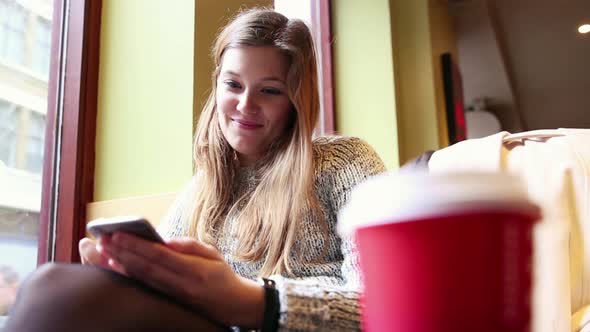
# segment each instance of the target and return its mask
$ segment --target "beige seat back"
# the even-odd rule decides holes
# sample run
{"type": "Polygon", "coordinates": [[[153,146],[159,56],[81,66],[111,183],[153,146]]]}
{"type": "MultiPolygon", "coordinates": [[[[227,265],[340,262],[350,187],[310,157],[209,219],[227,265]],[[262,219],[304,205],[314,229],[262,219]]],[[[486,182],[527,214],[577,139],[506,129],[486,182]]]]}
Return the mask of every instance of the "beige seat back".
{"type": "Polygon", "coordinates": [[[86,217],[87,221],[99,218],[126,215],[138,215],[144,217],[156,227],[167,212],[176,197],[176,192],[152,195],[131,197],[127,198],[93,202],[87,205],[86,217]]]}
{"type": "Polygon", "coordinates": [[[590,303],[590,129],[557,129],[555,130],[542,130],[513,134],[505,132],[479,139],[464,141],[442,150],[435,152],[429,162],[430,172],[463,171],[501,171],[519,175],[527,186],[529,197],[542,208],[543,217],[535,229],[535,244],[534,269],[535,275],[534,298],[534,314],[533,331],[570,331],[570,315],[590,303]]]}

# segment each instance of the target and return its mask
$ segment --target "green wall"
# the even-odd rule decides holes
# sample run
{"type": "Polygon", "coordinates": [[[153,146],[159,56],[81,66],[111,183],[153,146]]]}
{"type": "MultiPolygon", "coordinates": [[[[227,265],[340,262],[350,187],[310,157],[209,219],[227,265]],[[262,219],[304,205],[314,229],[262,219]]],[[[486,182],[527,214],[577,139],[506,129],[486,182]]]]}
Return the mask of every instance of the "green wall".
{"type": "Polygon", "coordinates": [[[418,156],[427,150],[436,150],[448,145],[441,63],[441,55],[446,52],[452,52],[456,54],[456,43],[447,2],[436,0],[419,0],[415,1],[399,0],[391,0],[391,19],[393,23],[393,37],[394,59],[396,90],[396,107],[398,119],[400,163],[403,163],[418,156]]]}
{"type": "Polygon", "coordinates": [[[193,73],[194,1],[104,0],[102,12],[100,61],[94,200],[98,201],[140,195],[176,191],[191,177],[192,169],[193,73]]]}
{"type": "MultiPolygon", "coordinates": [[[[174,191],[190,178],[192,171],[192,134],[194,121],[209,88],[211,63],[208,57],[208,46],[221,25],[241,6],[269,5],[271,0],[250,0],[245,3],[235,0],[221,4],[215,0],[183,1],[170,2],[151,0],[104,0],[102,17],[95,178],[95,201],[174,191]]],[[[332,1],[332,16],[334,81],[337,130],[339,134],[361,137],[374,146],[390,170],[427,149],[436,149],[444,145],[444,107],[441,102],[438,57],[441,52],[455,49],[451,23],[446,8],[435,1],[376,0],[354,1],[332,1]]]]}
{"type": "Polygon", "coordinates": [[[398,139],[396,113],[391,28],[389,0],[365,0],[363,1],[332,1],[333,55],[336,119],[337,132],[341,134],[361,137],[374,147],[390,170],[398,167],[398,139]]]}
{"type": "Polygon", "coordinates": [[[384,160],[388,168],[393,169],[427,150],[435,150],[447,145],[445,109],[439,56],[446,51],[456,54],[456,43],[447,3],[436,0],[381,0],[347,1],[332,1],[332,17],[336,116],[337,130],[340,134],[358,136],[372,144],[384,160]]]}
{"type": "Polygon", "coordinates": [[[394,40],[397,91],[395,92],[398,97],[397,104],[399,126],[400,154],[400,159],[402,163],[418,155],[427,149],[436,149],[438,145],[438,125],[436,119],[436,104],[433,78],[432,55],[432,50],[428,9],[428,1],[391,0],[391,15],[394,26],[394,40]]]}

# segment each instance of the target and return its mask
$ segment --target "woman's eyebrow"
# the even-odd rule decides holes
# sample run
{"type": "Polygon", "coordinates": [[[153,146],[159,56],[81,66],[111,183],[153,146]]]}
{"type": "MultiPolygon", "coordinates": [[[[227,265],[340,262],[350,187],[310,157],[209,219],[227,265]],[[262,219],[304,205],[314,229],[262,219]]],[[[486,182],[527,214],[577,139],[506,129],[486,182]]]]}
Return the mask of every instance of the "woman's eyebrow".
{"type": "MultiPolygon", "coordinates": [[[[280,83],[285,84],[285,81],[282,79],[276,76],[266,76],[259,80],[262,81],[275,81],[280,83]]],[[[222,74],[226,74],[231,76],[240,77],[241,77],[239,74],[233,71],[229,70],[226,70],[222,72],[222,74]]]]}
{"type": "Polygon", "coordinates": [[[267,76],[269,77],[265,77],[260,80],[263,81],[276,81],[280,83],[285,84],[284,80],[281,79],[275,76],[267,76]]]}
{"type": "Polygon", "coordinates": [[[233,71],[229,70],[226,70],[222,72],[222,74],[226,74],[239,77],[241,76],[237,73],[233,71]]]}

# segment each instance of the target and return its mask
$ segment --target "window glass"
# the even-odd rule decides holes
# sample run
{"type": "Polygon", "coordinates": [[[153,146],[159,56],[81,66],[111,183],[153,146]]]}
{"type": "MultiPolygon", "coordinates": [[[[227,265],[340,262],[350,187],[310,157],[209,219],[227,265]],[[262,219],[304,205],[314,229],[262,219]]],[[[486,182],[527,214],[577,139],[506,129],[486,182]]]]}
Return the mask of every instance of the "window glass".
{"type": "Polygon", "coordinates": [[[14,301],[16,290],[29,273],[35,269],[37,261],[41,199],[43,157],[47,108],[48,76],[51,36],[51,21],[53,6],[53,0],[30,0],[26,1],[0,0],[0,254],[0,331],[2,327],[3,316],[7,314],[14,301]]]}
{"type": "Polygon", "coordinates": [[[40,17],[37,17],[37,21],[35,27],[35,44],[32,56],[33,56],[33,69],[46,78],[49,74],[50,49],[51,33],[51,26],[50,21],[40,17]]]}
{"type": "Polygon", "coordinates": [[[16,142],[18,126],[17,112],[11,103],[0,99],[0,161],[6,166],[10,166],[14,167],[16,163],[16,142]]]}
{"type": "Polygon", "coordinates": [[[26,167],[27,170],[34,173],[39,174],[41,173],[43,164],[43,157],[45,137],[45,115],[35,112],[31,112],[28,125],[26,167]]]}
{"type": "Polygon", "coordinates": [[[25,52],[26,24],[26,12],[23,7],[15,1],[7,0],[2,0],[0,3],[0,17],[2,21],[0,23],[0,56],[15,64],[24,64],[25,60],[24,56],[25,52]]]}

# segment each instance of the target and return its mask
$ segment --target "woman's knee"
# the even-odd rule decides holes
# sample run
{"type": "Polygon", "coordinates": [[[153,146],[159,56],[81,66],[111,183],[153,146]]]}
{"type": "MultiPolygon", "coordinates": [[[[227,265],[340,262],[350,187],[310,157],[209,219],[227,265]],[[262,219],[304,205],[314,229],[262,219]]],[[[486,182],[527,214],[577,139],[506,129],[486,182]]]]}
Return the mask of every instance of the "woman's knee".
{"type": "Polygon", "coordinates": [[[33,288],[42,287],[45,285],[53,283],[58,282],[65,279],[67,272],[66,273],[67,268],[65,264],[53,263],[47,263],[42,265],[30,274],[28,278],[24,280],[23,286],[29,288],[33,288]]]}
{"type": "Polygon", "coordinates": [[[74,264],[52,263],[47,263],[36,269],[25,281],[19,291],[19,296],[27,297],[32,296],[38,299],[51,299],[62,298],[66,299],[71,298],[79,298],[81,293],[94,296],[100,296],[104,293],[104,289],[101,285],[101,280],[109,279],[105,276],[108,272],[93,267],[74,264]]]}
{"type": "Polygon", "coordinates": [[[66,271],[67,269],[64,264],[48,263],[39,267],[26,278],[19,290],[19,295],[25,295],[25,293],[36,294],[38,295],[44,293],[49,290],[56,290],[56,284],[60,284],[66,280],[67,275],[66,271]]]}
{"type": "Polygon", "coordinates": [[[135,281],[110,271],[90,266],[67,264],[45,264],[37,269],[27,280],[23,286],[20,305],[15,306],[14,318],[10,325],[17,327],[7,331],[22,331],[21,326],[29,326],[32,313],[40,326],[57,321],[66,321],[76,326],[77,323],[93,325],[95,331],[114,330],[115,326],[120,331],[156,331],[173,330],[177,331],[194,330],[221,330],[221,328],[207,319],[168,298],[149,289],[135,281]]]}

